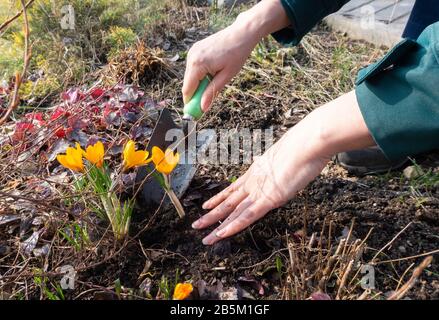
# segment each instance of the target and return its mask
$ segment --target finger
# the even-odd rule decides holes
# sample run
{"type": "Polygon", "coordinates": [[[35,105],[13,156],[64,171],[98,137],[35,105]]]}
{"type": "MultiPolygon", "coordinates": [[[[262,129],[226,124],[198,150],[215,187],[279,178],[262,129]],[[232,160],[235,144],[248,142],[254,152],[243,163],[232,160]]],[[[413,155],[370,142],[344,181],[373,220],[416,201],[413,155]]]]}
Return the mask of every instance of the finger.
{"type": "Polygon", "coordinates": [[[201,102],[201,107],[204,113],[208,110],[214,98],[225,86],[231,79],[233,76],[231,72],[227,69],[223,69],[217,73],[211,81],[207,87],[202,97],[201,102]]]}
{"type": "Polygon", "coordinates": [[[267,212],[271,210],[271,206],[270,206],[264,201],[257,201],[252,205],[247,208],[235,219],[231,222],[225,227],[220,230],[216,233],[216,237],[217,241],[221,240],[221,239],[229,237],[243,230],[249,226],[256,221],[263,217],[267,212]]]}
{"type": "Polygon", "coordinates": [[[237,206],[245,199],[247,195],[244,190],[241,188],[230,194],[224,201],[223,201],[212,210],[208,213],[203,216],[192,224],[192,228],[199,229],[205,228],[217,222],[226,218],[230,213],[234,211],[237,206]]]}
{"type": "Polygon", "coordinates": [[[225,228],[237,218],[243,212],[249,207],[253,204],[252,200],[248,197],[243,200],[229,216],[221,225],[214,230],[207,236],[202,240],[203,244],[207,245],[211,245],[215,243],[219,240],[221,240],[222,239],[217,236],[217,233],[221,230],[225,228]]]}
{"type": "Polygon", "coordinates": [[[200,82],[208,73],[207,69],[199,65],[195,65],[188,62],[186,68],[183,84],[182,91],[184,103],[188,103],[192,97],[198,87],[200,82]]]}
{"type": "Polygon", "coordinates": [[[245,180],[247,175],[247,171],[244,175],[239,178],[229,186],[225,189],[211,198],[205,202],[203,203],[202,208],[206,210],[213,209],[226,199],[228,196],[239,188],[245,180]]]}

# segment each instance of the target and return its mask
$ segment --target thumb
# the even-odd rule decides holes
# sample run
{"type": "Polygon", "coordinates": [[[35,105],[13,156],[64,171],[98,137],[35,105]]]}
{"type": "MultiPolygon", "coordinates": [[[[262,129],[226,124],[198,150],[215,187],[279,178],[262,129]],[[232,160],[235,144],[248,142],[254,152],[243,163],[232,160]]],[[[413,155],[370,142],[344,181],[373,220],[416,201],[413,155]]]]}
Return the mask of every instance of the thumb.
{"type": "Polygon", "coordinates": [[[233,76],[231,74],[229,70],[223,69],[215,75],[207,87],[202,97],[201,102],[201,107],[204,112],[208,111],[212,103],[214,98],[225,86],[229,82],[233,76]]]}

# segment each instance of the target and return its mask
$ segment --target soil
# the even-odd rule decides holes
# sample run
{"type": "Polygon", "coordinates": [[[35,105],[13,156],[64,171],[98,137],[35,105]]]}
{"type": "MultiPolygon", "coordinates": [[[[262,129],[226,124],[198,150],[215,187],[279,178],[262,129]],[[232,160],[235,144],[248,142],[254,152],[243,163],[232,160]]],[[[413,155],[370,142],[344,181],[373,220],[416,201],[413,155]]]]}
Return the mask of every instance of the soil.
{"type": "MultiPolygon", "coordinates": [[[[215,286],[220,283],[221,288],[245,288],[256,299],[281,299],[285,279],[275,273],[276,255],[287,248],[286,235],[293,236],[306,228],[307,239],[313,233],[321,233],[324,219],[333,222],[333,239],[335,243],[354,220],[353,238],[364,239],[372,227],[372,232],[367,241],[367,248],[362,257],[362,261],[367,262],[405,227],[410,225],[379,257],[380,261],[398,259],[417,255],[439,249],[439,187],[428,188],[420,191],[430,196],[422,205],[418,205],[408,182],[401,175],[401,171],[384,175],[360,177],[349,176],[344,169],[332,162],[325,169],[320,177],[312,183],[298,196],[283,207],[271,212],[264,218],[239,235],[210,247],[203,245],[200,240],[212,230],[198,231],[191,229],[191,223],[205,213],[201,208],[202,203],[229,184],[230,178],[241,175],[247,169],[242,166],[199,166],[196,176],[182,200],[188,215],[181,221],[173,209],[156,215],[150,228],[140,236],[142,247],[147,248],[147,259],[136,244],[118,259],[118,265],[113,262],[108,265],[115,278],[120,278],[125,287],[137,288],[146,277],[141,275],[146,263],[149,267],[147,278],[151,279],[153,288],[158,288],[162,277],[173,279],[179,273],[180,279],[215,286]],[[264,294],[260,295],[255,289],[252,280],[264,286],[264,294]],[[251,279],[248,283],[238,280],[251,279]]],[[[375,268],[377,290],[388,294],[397,287],[401,278],[409,267],[422,262],[421,258],[378,264],[375,268]]],[[[439,265],[435,260],[422,275],[406,297],[413,299],[439,299],[439,265]]],[[[241,112],[239,121],[242,126],[259,127],[268,117],[279,135],[284,129],[283,113],[261,107],[253,106],[253,112],[241,112]]],[[[238,109],[230,112],[222,111],[204,120],[214,124],[214,128],[226,128],[231,126],[229,119],[238,109]]],[[[437,154],[417,158],[419,163],[431,166],[437,161],[437,154]]],[[[149,213],[139,212],[138,220],[141,227],[143,217],[149,221],[149,213]]],[[[89,280],[95,281],[95,276],[105,271],[100,267],[89,280]]],[[[407,280],[413,268],[402,279],[407,280]]],[[[285,265],[289,262],[282,258],[285,265]]]]}
{"type": "MultiPolygon", "coordinates": [[[[439,249],[439,184],[424,184],[404,178],[401,171],[377,176],[353,177],[332,161],[317,179],[286,205],[273,211],[242,233],[210,247],[204,246],[200,241],[210,230],[196,231],[191,228],[191,223],[205,213],[200,207],[203,202],[227,186],[234,177],[239,177],[248,167],[244,165],[199,165],[195,178],[182,199],[187,215],[181,221],[173,209],[154,211],[139,208],[135,214],[131,232],[132,238],[121,249],[113,244],[102,243],[95,253],[98,258],[78,273],[78,286],[73,292],[65,293],[66,298],[89,299],[111,299],[119,297],[118,290],[133,298],[166,298],[164,281],[190,281],[195,284],[194,299],[225,298],[283,299],[291,296],[285,294],[290,282],[297,275],[291,273],[288,251],[290,240],[308,241],[314,233],[319,236],[324,226],[332,221],[332,233],[328,237],[336,245],[353,223],[352,239],[364,239],[373,228],[366,241],[366,248],[359,259],[366,264],[385,246],[375,266],[376,291],[381,299],[406,282],[424,257],[390,261],[418,255],[439,249]],[[117,278],[121,285],[114,285],[117,278]],[[395,238],[406,226],[407,229],[395,238]]],[[[282,67],[267,67],[267,59],[273,65],[273,58],[252,58],[246,69],[218,99],[200,125],[218,130],[244,127],[252,129],[272,128],[277,138],[315,108],[353,87],[353,76],[359,68],[380,55],[383,50],[357,41],[353,41],[322,26],[304,39],[299,49],[282,58],[282,67]],[[348,51],[351,60],[342,60],[348,67],[347,75],[336,74],[332,54],[335,50],[348,51]],[[296,71],[294,78],[290,70],[298,65],[302,66],[303,73],[296,71]]],[[[421,275],[406,296],[411,299],[439,299],[439,267],[437,257],[421,275]]],[[[169,99],[176,108],[182,107],[178,100],[182,77],[165,82],[151,88],[150,96],[157,100],[169,99]]],[[[52,270],[68,261],[81,269],[85,264],[80,255],[70,256],[68,250],[60,246],[64,262],[50,261],[52,270]]],[[[417,158],[417,163],[432,170],[439,166],[438,155],[430,154],[417,158]]],[[[188,48],[197,38],[189,37],[191,41],[171,43],[168,56],[188,48]]],[[[335,286],[328,285],[325,290],[331,298],[335,298],[335,286]]],[[[176,70],[184,70],[184,59],[179,60],[176,70]]],[[[310,293],[319,286],[315,283],[309,283],[310,293]]],[[[358,298],[361,292],[351,292],[353,298],[358,298]]],[[[7,242],[7,235],[2,235],[0,241],[7,242]]],[[[198,34],[204,38],[206,32],[198,34]]]]}
{"type": "MultiPolygon", "coordinates": [[[[160,276],[154,279],[157,283],[163,274],[173,279],[177,269],[183,278],[195,282],[202,280],[210,284],[220,281],[224,287],[237,287],[239,277],[255,278],[266,285],[266,295],[254,297],[280,299],[282,283],[269,272],[261,274],[265,270],[272,268],[276,262],[273,253],[286,247],[285,234],[292,235],[303,228],[305,218],[307,235],[321,231],[324,218],[329,219],[334,223],[334,234],[339,238],[355,219],[353,236],[360,239],[364,238],[373,226],[373,230],[367,241],[368,248],[363,257],[363,261],[367,261],[405,227],[410,223],[410,227],[396,239],[390,247],[383,252],[381,260],[397,259],[435,250],[439,247],[439,207],[437,201],[425,205],[421,208],[417,207],[407,190],[407,185],[399,185],[396,181],[382,180],[378,177],[368,177],[358,178],[348,176],[344,170],[333,163],[327,167],[324,174],[287,205],[271,212],[263,219],[241,234],[210,247],[202,245],[201,240],[209,231],[196,231],[191,228],[191,223],[204,213],[200,208],[203,202],[227,185],[224,175],[236,176],[240,169],[232,168],[219,169],[214,167],[201,168],[186,195],[187,217],[182,221],[175,218],[175,212],[171,211],[157,217],[152,228],[140,238],[145,248],[153,248],[168,253],[161,255],[159,260],[152,263],[151,272],[160,276]],[[211,189],[212,184],[220,186],[211,189]]],[[[421,262],[418,258],[376,266],[376,288],[383,292],[389,292],[395,289],[400,278],[411,264],[421,262]]],[[[421,277],[408,296],[413,299],[439,299],[439,265],[435,261],[421,277]]],[[[126,278],[127,286],[135,286],[137,277],[143,270],[145,257],[128,258],[126,269],[120,270],[122,274],[133,274],[126,278]]],[[[438,195],[439,189],[434,189],[433,194],[438,195]]]]}
{"type": "MultiPolygon", "coordinates": [[[[200,204],[228,184],[225,180],[217,178],[225,173],[217,169],[200,170],[183,200],[186,204],[187,216],[183,221],[176,218],[174,209],[157,215],[151,228],[140,237],[143,248],[148,248],[146,259],[137,245],[131,247],[115,262],[108,263],[108,267],[92,270],[88,281],[95,282],[100,275],[111,273],[113,278],[120,278],[123,286],[137,289],[145,277],[141,275],[146,263],[150,265],[148,277],[152,280],[152,287],[158,288],[161,277],[174,278],[178,271],[180,278],[197,284],[200,280],[211,285],[220,283],[225,289],[244,285],[239,279],[255,279],[264,286],[264,295],[259,295],[253,286],[245,287],[257,299],[280,299],[283,282],[274,271],[276,252],[286,248],[285,234],[291,235],[303,229],[305,218],[307,235],[322,231],[322,225],[325,218],[333,221],[335,239],[355,220],[353,237],[363,239],[373,226],[373,230],[367,241],[368,248],[361,260],[368,261],[399,232],[410,223],[409,228],[396,239],[390,247],[383,252],[380,260],[397,259],[435,250],[439,247],[439,204],[427,204],[422,208],[417,208],[414,202],[409,199],[401,200],[409,195],[405,186],[371,177],[356,178],[349,176],[335,164],[330,164],[324,174],[287,205],[271,212],[267,216],[243,233],[210,247],[204,246],[200,241],[209,231],[196,231],[191,228],[191,223],[203,213],[200,204]]],[[[411,264],[421,262],[421,258],[377,265],[375,270],[377,290],[387,293],[395,289],[401,277],[411,264]]],[[[413,299],[439,299],[439,265],[435,262],[422,275],[407,297],[413,299]]],[[[237,174],[236,170],[225,170],[232,175],[237,174]]]]}
{"type": "MultiPolygon", "coordinates": [[[[123,254],[96,269],[92,269],[82,275],[86,282],[99,283],[103,274],[111,274],[112,279],[119,279],[125,288],[141,288],[147,285],[152,297],[157,296],[162,279],[175,279],[178,273],[180,281],[192,281],[197,289],[192,298],[218,298],[223,291],[233,296],[234,288],[238,289],[238,297],[242,298],[242,288],[256,299],[281,299],[289,276],[287,271],[281,276],[276,270],[277,260],[280,256],[283,265],[288,265],[288,258],[284,253],[287,247],[286,236],[293,236],[305,230],[307,240],[312,233],[321,233],[324,219],[333,223],[333,241],[337,242],[354,220],[353,237],[362,240],[373,227],[361,260],[367,262],[405,227],[411,224],[379,257],[381,261],[413,256],[439,249],[439,185],[419,191],[430,200],[418,205],[409,183],[400,172],[378,176],[357,177],[349,176],[345,170],[331,162],[320,176],[287,205],[271,212],[267,216],[239,235],[210,247],[204,246],[200,240],[212,230],[198,231],[191,229],[191,223],[205,213],[200,207],[203,202],[227,186],[232,178],[240,176],[247,169],[245,165],[228,165],[224,166],[200,165],[196,175],[183,199],[187,215],[183,220],[178,219],[174,210],[153,214],[153,210],[137,213],[137,225],[131,230],[134,234],[148,222],[149,228],[140,235],[141,249],[138,242],[125,249],[123,254]],[[264,294],[258,292],[262,285],[264,294]]],[[[273,128],[275,136],[279,137],[290,127],[302,119],[305,114],[316,105],[325,101],[320,97],[299,99],[289,96],[287,92],[271,91],[270,82],[255,75],[248,79],[244,73],[231,84],[239,87],[241,91],[223,94],[200,124],[200,128],[228,129],[243,127],[254,129],[273,128]],[[256,99],[244,93],[262,84],[269,94],[258,94],[256,99]],[[297,110],[286,117],[288,109],[297,110]]],[[[414,267],[422,261],[423,257],[375,265],[376,289],[384,297],[408,280],[414,267]]],[[[430,267],[424,272],[406,297],[412,299],[439,299],[439,264],[434,260],[430,267]]],[[[363,55],[363,64],[379,54],[372,46],[359,42],[351,42],[344,38],[346,49],[351,52],[361,52],[365,47],[369,48],[363,55]]],[[[336,35],[322,25],[308,40],[339,39],[340,35],[336,35]]],[[[316,69],[315,62],[300,46],[296,57],[301,65],[312,65],[316,69]]],[[[419,158],[419,163],[433,168],[439,164],[434,155],[419,158]]],[[[180,83],[168,84],[169,97],[180,90],[180,83]]],[[[326,288],[331,298],[335,296],[330,287],[326,288]]],[[[358,61],[351,73],[355,73],[359,66],[358,61]]],[[[324,63],[321,68],[332,68],[324,63]]],[[[331,92],[331,96],[336,96],[338,92],[331,92]]]]}

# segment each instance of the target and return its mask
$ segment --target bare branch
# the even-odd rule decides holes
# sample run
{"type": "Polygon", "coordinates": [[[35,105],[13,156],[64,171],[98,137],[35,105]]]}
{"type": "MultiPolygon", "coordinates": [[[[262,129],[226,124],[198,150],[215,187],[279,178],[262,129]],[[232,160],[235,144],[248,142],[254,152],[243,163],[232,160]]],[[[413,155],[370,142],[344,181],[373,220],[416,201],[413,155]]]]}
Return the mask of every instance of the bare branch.
{"type": "MultiPolygon", "coordinates": [[[[24,11],[22,8],[17,14],[6,21],[0,25],[0,33],[4,31],[12,22],[19,18],[24,11]]],[[[25,6],[26,8],[32,4],[35,0],[30,0],[25,6]]]]}
{"type": "MultiPolygon", "coordinates": [[[[0,119],[0,125],[6,122],[12,112],[18,107],[20,99],[19,98],[19,90],[28,68],[31,56],[31,48],[29,44],[29,38],[30,34],[29,27],[29,22],[27,12],[27,6],[24,2],[24,0],[20,0],[22,7],[22,11],[24,19],[25,46],[24,51],[24,57],[23,68],[21,74],[17,73],[15,77],[15,81],[14,90],[11,96],[11,100],[7,109],[3,116],[0,119]]],[[[31,3],[33,2],[29,1],[31,3]]]]}
{"type": "Polygon", "coordinates": [[[432,262],[433,258],[432,256],[428,256],[428,257],[424,259],[422,263],[415,269],[411,277],[406,284],[405,284],[398,290],[391,295],[388,299],[389,300],[398,300],[404,297],[407,292],[413,287],[416,282],[416,281],[421,275],[424,269],[428,267],[432,262]]]}

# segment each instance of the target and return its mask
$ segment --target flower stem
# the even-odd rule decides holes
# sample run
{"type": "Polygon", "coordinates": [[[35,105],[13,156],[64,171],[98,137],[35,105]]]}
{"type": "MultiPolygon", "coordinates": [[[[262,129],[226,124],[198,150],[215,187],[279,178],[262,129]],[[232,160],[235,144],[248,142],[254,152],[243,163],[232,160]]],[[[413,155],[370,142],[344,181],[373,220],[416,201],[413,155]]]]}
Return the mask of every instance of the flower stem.
{"type": "Polygon", "coordinates": [[[166,186],[165,191],[169,197],[175,208],[180,218],[183,218],[185,215],[185,211],[180,201],[173,190],[172,191],[170,180],[170,176],[168,175],[163,174],[165,185],[166,186]]]}

